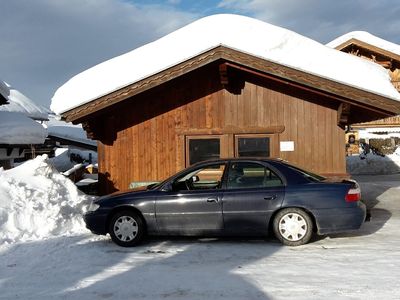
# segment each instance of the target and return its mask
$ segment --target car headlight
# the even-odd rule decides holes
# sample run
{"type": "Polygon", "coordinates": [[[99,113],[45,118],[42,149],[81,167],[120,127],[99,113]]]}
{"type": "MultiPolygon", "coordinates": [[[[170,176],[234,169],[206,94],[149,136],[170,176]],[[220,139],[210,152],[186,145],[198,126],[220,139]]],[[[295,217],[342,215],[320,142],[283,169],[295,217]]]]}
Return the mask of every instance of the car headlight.
{"type": "Polygon", "coordinates": [[[89,206],[87,211],[90,212],[96,211],[100,206],[100,205],[95,203],[92,201],[89,206]]]}

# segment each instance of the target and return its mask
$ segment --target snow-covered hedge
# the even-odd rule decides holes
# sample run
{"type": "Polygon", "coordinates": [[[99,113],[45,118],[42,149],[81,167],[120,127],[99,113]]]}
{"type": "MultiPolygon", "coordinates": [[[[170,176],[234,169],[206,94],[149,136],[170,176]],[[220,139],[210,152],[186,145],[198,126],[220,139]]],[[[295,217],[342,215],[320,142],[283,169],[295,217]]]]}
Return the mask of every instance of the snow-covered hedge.
{"type": "Polygon", "coordinates": [[[395,153],[388,155],[384,156],[384,157],[370,153],[366,155],[361,155],[351,156],[347,157],[347,172],[354,175],[359,174],[392,174],[400,172],[400,148],[398,148],[395,153]]]}

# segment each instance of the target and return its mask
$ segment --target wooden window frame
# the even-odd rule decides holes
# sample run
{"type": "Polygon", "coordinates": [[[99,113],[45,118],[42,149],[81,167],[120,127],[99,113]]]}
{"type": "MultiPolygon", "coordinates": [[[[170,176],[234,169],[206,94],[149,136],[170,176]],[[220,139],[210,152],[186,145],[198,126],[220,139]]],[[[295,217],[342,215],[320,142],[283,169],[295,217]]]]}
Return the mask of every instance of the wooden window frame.
{"type": "Polygon", "coordinates": [[[185,138],[185,146],[184,144],[185,150],[185,165],[186,167],[190,166],[190,149],[189,144],[190,140],[212,139],[219,139],[220,143],[220,158],[228,157],[226,156],[229,147],[227,141],[227,136],[225,135],[219,135],[213,134],[215,135],[186,135],[185,138]]]}
{"type": "Polygon", "coordinates": [[[276,134],[234,134],[234,156],[238,158],[240,157],[239,154],[239,148],[238,150],[239,143],[239,139],[242,138],[269,138],[270,140],[270,154],[269,158],[277,158],[279,155],[279,148],[278,141],[279,143],[278,135],[276,134]]]}

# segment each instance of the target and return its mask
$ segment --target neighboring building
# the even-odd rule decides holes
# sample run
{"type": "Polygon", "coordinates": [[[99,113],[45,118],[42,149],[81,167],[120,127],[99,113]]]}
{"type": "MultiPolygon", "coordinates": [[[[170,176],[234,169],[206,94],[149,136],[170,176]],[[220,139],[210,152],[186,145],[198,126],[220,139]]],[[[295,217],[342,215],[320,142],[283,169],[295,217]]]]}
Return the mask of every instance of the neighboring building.
{"type": "Polygon", "coordinates": [[[47,120],[47,114],[44,108],[37,105],[31,100],[18,91],[12,88],[11,86],[0,80],[0,91],[1,99],[5,99],[6,103],[0,106],[0,167],[11,168],[15,159],[21,159],[25,157],[28,152],[34,152],[35,146],[43,144],[47,135],[46,131],[39,122],[47,120]]]}
{"type": "MultiPolygon", "coordinates": [[[[351,32],[339,37],[326,45],[343,52],[351,54],[376,63],[387,69],[394,87],[400,92],[400,45],[390,42],[375,36],[367,32],[359,31],[351,32]]],[[[396,116],[377,120],[365,123],[357,123],[351,125],[351,134],[355,133],[361,138],[367,139],[372,138],[385,138],[399,136],[400,132],[400,115],[396,116]]]]}
{"type": "Polygon", "coordinates": [[[191,164],[208,158],[242,156],[280,157],[298,165],[329,176],[346,176],[344,126],[400,114],[400,96],[387,79],[384,70],[379,66],[341,53],[290,31],[245,17],[228,15],[216,15],[199,20],[161,39],[99,65],[76,76],[58,90],[53,98],[52,109],[66,120],[82,124],[90,137],[99,141],[99,185],[103,193],[126,189],[131,182],[159,181],[191,164]]]}
{"type": "Polygon", "coordinates": [[[74,125],[71,123],[67,123],[63,121],[57,120],[53,114],[49,114],[49,120],[46,124],[48,135],[46,143],[49,143],[57,147],[63,148],[67,148],[83,150],[88,150],[97,151],[97,142],[93,140],[88,139],[85,132],[80,124],[78,125],[74,125]]]}

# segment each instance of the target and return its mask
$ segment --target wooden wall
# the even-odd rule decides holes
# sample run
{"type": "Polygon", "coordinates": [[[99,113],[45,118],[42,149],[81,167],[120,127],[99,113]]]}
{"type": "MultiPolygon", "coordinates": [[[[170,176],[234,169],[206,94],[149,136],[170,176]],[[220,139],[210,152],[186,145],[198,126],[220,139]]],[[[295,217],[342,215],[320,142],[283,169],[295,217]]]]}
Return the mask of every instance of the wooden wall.
{"type": "Polygon", "coordinates": [[[99,169],[104,193],[127,188],[132,181],[145,181],[162,180],[185,167],[185,154],[184,149],[185,133],[201,132],[216,133],[237,128],[245,132],[248,127],[259,130],[276,126],[284,126],[284,131],[276,135],[280,141],[294,141],[295,152],[279,152],[280,157],[316,172],[327,174],[346,174],[344,130],[337,126],[337,108],[339,104],[312,94],[250,74],[240,73],[245,83],[241,94],[236,95],[224,89],[220,83],[218,65],[212,64],[129,100],[100,116],[95,122],[102,122],[107,133],[99,144],[99,169]]]}

